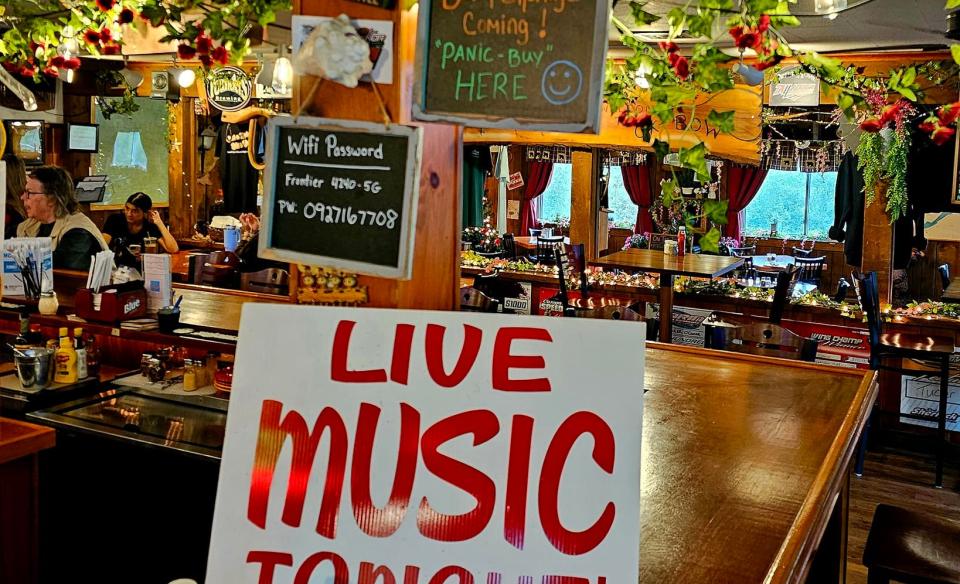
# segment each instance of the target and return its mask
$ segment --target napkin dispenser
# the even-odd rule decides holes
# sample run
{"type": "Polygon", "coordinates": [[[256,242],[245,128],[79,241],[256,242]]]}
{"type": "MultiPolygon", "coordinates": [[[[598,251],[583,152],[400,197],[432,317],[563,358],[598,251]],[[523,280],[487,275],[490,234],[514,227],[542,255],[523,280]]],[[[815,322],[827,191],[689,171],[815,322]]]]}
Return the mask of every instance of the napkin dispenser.
{"type": "Polygon", "coordinates": [[[85,320],[104,322],[116,322],[143,317],[147,312],[147,292],[143,285],[143,280],[121,284],[103,287],[97,293],[92,289],[81,289],[77,291],[75,298],[77,315],[85,320]]]}

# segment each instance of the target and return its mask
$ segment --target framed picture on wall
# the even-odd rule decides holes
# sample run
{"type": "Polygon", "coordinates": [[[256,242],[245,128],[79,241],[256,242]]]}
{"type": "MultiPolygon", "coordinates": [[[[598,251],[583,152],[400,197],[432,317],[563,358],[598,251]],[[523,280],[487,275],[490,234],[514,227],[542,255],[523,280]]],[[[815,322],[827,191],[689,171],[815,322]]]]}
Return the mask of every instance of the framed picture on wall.
{"type": "Polygon", "coordinates": [[[21,158],[26,165],[43,165],[45,150],[42,121],[10,121],[5,123],[8,137],[8,151],[21,158]]]}

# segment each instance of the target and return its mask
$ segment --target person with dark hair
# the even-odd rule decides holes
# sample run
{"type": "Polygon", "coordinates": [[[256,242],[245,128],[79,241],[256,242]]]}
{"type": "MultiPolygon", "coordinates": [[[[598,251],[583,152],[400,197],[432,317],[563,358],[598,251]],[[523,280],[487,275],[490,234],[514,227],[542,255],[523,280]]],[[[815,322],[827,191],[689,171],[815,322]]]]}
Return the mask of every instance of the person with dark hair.
{"type": "Polygon", "coordinates": [[[108,248],[96,225],[79,211],[79,205],[74,196],[73,180],[63,168],[52,166],[41,166],[31,170],[21,197],[27,217],[17,228],[17,237],[50,237],[52,241],[54,268],[88,270],[91,256],[108,248]]]}
{"type": "Polygon", "coordinates": [[[14,154],[6,154],[2,159],[6,166],[6,204],[4,230],[4,239],[9,239],[15,237],[17,228],[25,217],[25,209],[20,197],[24,191],[27,179],[23,160],[14,154]]]}
{"type": "Polygon", "coordinates": [[[153,207],[151,198],[143,192],[137,192],[128,197],[123,212],[111,215],[107,220],[102,231],[105,239],[112,248],[118,245],[128,246],[134,244],[140,245],[142,250],[146,251],[143,247],[145,237],[152,237],[156,238],[163,250],[169,253],[176,253],[179,249],[177,242],[164,224],[160,215],[153,207]]]}

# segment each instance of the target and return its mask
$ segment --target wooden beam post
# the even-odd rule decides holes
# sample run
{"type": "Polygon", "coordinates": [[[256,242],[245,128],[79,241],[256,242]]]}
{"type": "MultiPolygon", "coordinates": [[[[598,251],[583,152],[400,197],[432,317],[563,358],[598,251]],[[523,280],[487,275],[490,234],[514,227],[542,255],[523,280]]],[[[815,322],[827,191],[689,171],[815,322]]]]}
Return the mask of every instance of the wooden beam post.
{"type": "Polygon", "coordinates": [[[597,174],[595,170],[595,159],[593,151],[573,151],[572,156],[573,165],[571,187],[571,213],[570,240],[572,244],[584,243],[585,256],[588,260],[597,259],[599,251],[597,241],[597,223],[598,201],[596,196],[597,186],[597,174]]]}
{"type": "Polygon", "coordinates": [[[875,202],[864,207],[863,240],[863,249],[861,265],[861,271],[865,273],[873,271],[877,272],[878,288],[878,298],[881,303],[891,303],[892,293],[893,230],[889,221],[889,217],[885,211],[887,184],[882,184],[877,186],[875,202]]]}

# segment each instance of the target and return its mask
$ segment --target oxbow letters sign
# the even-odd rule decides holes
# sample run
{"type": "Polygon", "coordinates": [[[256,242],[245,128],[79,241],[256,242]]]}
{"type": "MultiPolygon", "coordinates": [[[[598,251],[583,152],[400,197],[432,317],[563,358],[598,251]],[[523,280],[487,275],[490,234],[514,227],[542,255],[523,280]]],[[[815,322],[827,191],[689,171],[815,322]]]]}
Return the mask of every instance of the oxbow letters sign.
{"type": "Polygon", "coordinates": [[[600,108],[608,32],[610,2],[589,0],[547,0],[539,3],[526,0],[421,0],[419,4],[418,63],[420,70],[414,105],[414,117],[421,120],[457,122],[472,127],[534,129],[572,132],[597,131],[600,123],[600,108]]]}
{"type": "Polygon", "coordinates": [[[638,581],[641,422],[645,328],[642,323],[500,316],[442,312],[248,305],[243,314],[206,582],[377,584],[612,584],[638,581]]]}

